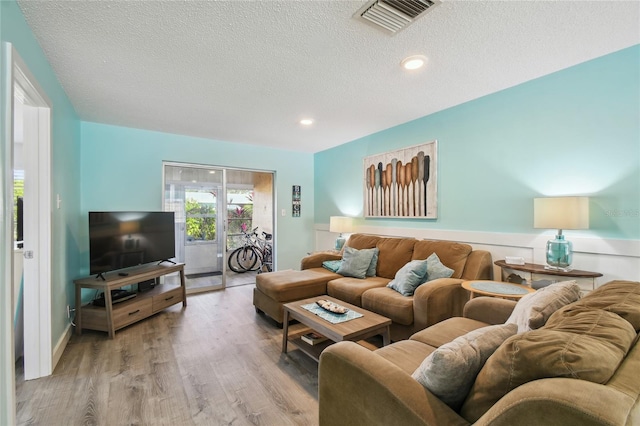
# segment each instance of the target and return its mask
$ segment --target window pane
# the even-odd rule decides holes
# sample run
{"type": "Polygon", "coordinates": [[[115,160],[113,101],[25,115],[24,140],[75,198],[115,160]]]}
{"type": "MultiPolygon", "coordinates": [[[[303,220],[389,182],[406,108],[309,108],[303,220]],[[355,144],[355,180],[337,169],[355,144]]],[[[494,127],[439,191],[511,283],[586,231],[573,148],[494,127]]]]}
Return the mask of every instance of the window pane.
{"type": "Polygon", "coordinates": [[[24,171],[15,169],[14,172],[14,196],[13,203],[14,209],[13,208],[14,227],[14,240],[19,242],[18,233],[18,229],[17,202],[19,197],[24,197],[24,171]]]}
{"type": "Polygon", "coordinates": [[[185,190],[186,226],[186,237],[188,242],[199,241],[215,241],[216,237],[216,214],[217,196],[216,191],[205,189],[198,189],[190,188],[185,190]]]}
{"type": "Polygon", "coordinates": [[[243,241],[242,236],[243,232],[250,232],[253,228],[252,220],[253,214],[253,189],[229,189],[227,193],[227,212],[228,234],[227,247],[231,249],[241,246],[243,241]]]}

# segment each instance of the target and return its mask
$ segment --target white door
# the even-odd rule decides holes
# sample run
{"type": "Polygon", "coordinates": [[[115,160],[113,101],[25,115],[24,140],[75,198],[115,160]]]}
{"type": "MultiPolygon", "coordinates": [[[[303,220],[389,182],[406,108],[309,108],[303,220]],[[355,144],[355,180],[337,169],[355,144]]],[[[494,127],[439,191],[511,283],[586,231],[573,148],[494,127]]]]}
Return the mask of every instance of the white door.
{"type": "Polygon", "coordinates": [[[50,197],[50,169],[48,143],[50,109],[34,105],[34,101],[27,98],[23,108],[24,128],[24,177],[24,245],[23,249],[24,259],[24,287],[23,291],[24,305],[24,314],[28,321],[24,321],[24,363],[25,379],[29,380],[52,374],[51,311],[51,280],[50,249],[51,222],[50,197]]]}
{"type": "Polygon", "coordinates": [[[175,212],[176,230],[176,261],[185,263],[186,287],[187,293],[196,293],[225,287],[224,263],[225,233],[224,211],[224,195],[223,190],[224,170],[209,166],[165,162],[163,169],[164,191],[164,210],[175,212]]]}
{"type": "Polygon", "coordinates": [[[13,274],[12,270],[13,236],[12,224],[13,204],[7,201],[13,198],[13,134],[12,130],[13,82],[13,69],[11,51],[11,45],[7,43],[2,43],[0,62],[0,195],[3,201],[2,208],[0,212],[0,396],[0,424],[15,424],[15,383],[14,360],[13,311],[13,274]]]}

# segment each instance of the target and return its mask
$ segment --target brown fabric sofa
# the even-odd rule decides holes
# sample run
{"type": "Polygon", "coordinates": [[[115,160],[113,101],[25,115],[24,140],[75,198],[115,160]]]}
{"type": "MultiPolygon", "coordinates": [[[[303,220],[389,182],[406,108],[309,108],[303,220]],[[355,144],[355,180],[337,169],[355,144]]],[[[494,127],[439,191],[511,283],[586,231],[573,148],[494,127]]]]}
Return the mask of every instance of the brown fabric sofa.
{"type": "Polygon", "coordinates": [[[414,332],[451,317],[462,315],[464,305],[469,299],[469,293],[459,285],[465,280],[492,279],[492,264],[490,252],[480,250],[472,250],[471,246],[455,242],[422,240],[407,238],[384,237],[364,234],[352,234],[345,245],[357,249],[379,248],[376,276],[362,279],[342,276],[321,267],[324,261],[341,259],[341,254],[326,252],[312,254],[301,260],[301,271],[282,271],[257,275],[253,301],[256,309],[266,313],[278,322],[282,323],[282,305],[288,302],[325,294],[385,316],[392,320],[391,337],[394,341],[408,338],[414,332]],[[396,272],[411,260],[425,259],[435,252],[442,263],[455,271],[451,277],[433,280],[420,286],[413,296],[405,296],[385,286],[395,277],[396,272]]]}
{"type": "Polygon", "coordinates": [[[493,298],[482,297],[471,300],[465,307],[464,317],[448,319],[415,334],[408,340],[397,342],[372,352],[353,342],[341,342],[327,348],[321,355],[319,370],[319,425],[347,424],[352,425],[524,425],[640,425],[640,296],[640,282],[613,281],[595,290],[580,300],[556,310],[542,328],[518,334],[507,339],[484,364],[461,408],[456,412],[410,376],[426,357],[440,346],[470,331],[492,324],[502,324],[509,316],[516,302],[493,298]]]}

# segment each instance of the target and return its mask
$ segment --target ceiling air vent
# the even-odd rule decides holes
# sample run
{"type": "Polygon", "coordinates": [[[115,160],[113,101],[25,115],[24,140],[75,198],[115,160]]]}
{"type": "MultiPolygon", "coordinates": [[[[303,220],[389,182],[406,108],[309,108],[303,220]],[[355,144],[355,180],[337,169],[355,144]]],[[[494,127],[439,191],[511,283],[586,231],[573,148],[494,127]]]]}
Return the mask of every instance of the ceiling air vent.
{"type": "Polygon", "coordinates": [[[438,0],[375,0],[372,2],[368,3],[357,12],[353,16],[393,35],[405,28],[412,23],[426,12],[441,2],[438,0]]]}

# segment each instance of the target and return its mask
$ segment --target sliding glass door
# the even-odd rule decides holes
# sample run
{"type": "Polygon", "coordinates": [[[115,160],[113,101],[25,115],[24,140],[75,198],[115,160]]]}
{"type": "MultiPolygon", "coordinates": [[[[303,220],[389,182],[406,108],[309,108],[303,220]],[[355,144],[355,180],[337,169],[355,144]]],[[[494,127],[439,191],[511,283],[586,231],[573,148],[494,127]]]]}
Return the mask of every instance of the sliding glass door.
{"type": "Polygon", "coordinates": [[[190,164],[164,162],[163,166],[164,210],[175,212],[176,248],[176,260],[185,264],[186,286],[189,293],[213,290],[237,285],[254,284],[257,271],[233,272],[227,267],[228,255],[245,242],[243,234],[257,228],[258,236],[262,236],[262,232],[274,234],[274,172],[251,171],[190,164]]]}
{"type": "Polygon", "coordinates": [[[164,167],[164,210],[175,212],[176,246],[176,260],[185,264],[186,285],[188,292],[206,291],[224,287],[225,226],[224,179],[224,170],[208,167],[167,163],[164,167]]]}

